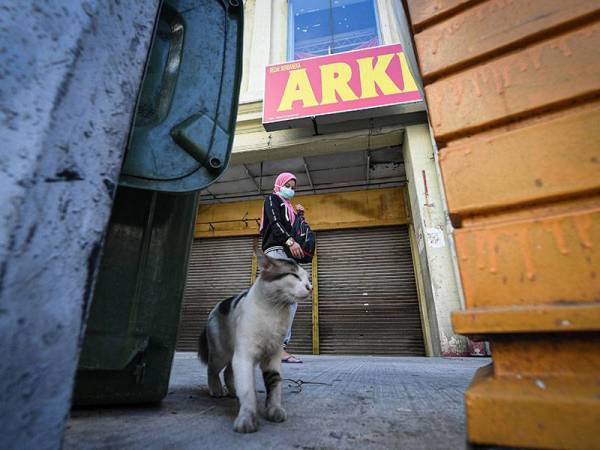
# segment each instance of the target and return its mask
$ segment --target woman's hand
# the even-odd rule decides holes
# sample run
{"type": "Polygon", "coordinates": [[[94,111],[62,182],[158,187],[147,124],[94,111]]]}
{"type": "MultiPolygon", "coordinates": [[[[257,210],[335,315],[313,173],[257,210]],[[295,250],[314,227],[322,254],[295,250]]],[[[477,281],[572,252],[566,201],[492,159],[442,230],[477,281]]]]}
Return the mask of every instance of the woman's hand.
{"type": "Polygon", "coordinates": [[[298,204],[297,203],[296,208],[298,212],[303,211],[305,210],[303,206],[304,205],[298,204]]]}
{"type": "Polygon", "coordinates": [[[299,259],[303,257],[304,255],[304,253],[302,249],[298,243],[296,242],[295,242],[289,247],[291,252],[294,257],[299,259]]]}

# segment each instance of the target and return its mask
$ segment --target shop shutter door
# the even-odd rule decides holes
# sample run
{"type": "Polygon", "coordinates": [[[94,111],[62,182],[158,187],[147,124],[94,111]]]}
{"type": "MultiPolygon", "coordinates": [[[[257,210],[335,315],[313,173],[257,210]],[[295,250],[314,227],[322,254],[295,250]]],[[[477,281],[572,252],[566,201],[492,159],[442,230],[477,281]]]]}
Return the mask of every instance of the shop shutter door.
{"type": "MultiPolygon", "coordinates": [[[[312,354],[312,298],[298,303],[298,307],[292,327],[292,337],[288,345],[288,352],[295,354],[312,354]]],[[[307,264],[300,264],[307,272],[312,284],[312,267],[311,262],[307,264]]]]}
{"type": "Polygon", "coordinates": [[[188,269],[178,340],[176,350],[181,351],[197,351],[198,337],[205,324],[209,313],[217,302],[250,287],[252,264],[253,245],[254,237],[207,238],[194,240],[192,247],[188,269]]]}
{"type": "Polygon", "coordinates": [[[318,233],[318,263],[320,348],[321,354],[394,355],[425,355],[419,308],[407,226],[330,231],[323,231],[318,233]]]}

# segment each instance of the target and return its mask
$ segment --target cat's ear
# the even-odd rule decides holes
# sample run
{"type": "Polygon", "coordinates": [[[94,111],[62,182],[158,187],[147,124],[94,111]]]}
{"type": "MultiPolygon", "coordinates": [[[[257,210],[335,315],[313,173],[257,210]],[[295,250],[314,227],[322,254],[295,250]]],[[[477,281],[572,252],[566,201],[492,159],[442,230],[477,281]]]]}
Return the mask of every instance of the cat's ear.
{"type": "Polygon", "coordinates": [[[265,255],[261,249],[256,249],[255,253],[259,267],[263,270],[267,270],[273,267],[275,264],[273,259],[266,255],[265,255]]]}

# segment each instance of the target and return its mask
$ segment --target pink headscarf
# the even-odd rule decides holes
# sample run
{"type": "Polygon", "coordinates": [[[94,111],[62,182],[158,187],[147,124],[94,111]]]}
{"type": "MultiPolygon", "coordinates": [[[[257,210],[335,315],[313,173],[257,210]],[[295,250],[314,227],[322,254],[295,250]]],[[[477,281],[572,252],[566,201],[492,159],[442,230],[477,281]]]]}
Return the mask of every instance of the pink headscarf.
{"type": "MultiPolygon", "coordinates": [[[[295,221],[296,214],[292,205],[289,200],[282,197],[279,193],[281,189],[285,184],[291,180],[296,180],[296,178],[293,174],[288,172],[285,172],[278,175],[275,181],[274,188],[273,192],[283,201],[286,207],[290,221],[293,224],[295,221]]],[[[263,231],[265,213],[263,207],[262,217],[260,227],[260,231],[263,231]]]]}

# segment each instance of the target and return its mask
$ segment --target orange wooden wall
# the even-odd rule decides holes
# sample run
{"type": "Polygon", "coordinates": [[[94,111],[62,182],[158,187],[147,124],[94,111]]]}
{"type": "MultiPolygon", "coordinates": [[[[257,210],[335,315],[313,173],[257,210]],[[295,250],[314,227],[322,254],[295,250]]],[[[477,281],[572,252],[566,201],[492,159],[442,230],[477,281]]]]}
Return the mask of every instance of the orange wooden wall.
{"type": "Polygon", "coordinates": [[[457,228],[455,236],[467,307],[498,306],[509,304],[563,304],[567,302],[600,302],[600,3],[596,0],[552,0],[536,1],[514,0],[413,0],[407,2],[433,130],[439,147],[440,162],[450,213],[457,228]]]}
{"type": "Polygon", "coordinates": [[[592,0],[405,0],[413,29],[416,52],[423,78],[430,120],[439,149],[439,159],[450,213],[455,227],[455,240],[465,298],[465,311],[453,313],[454,331],[490,341],[495,364],[479,369],[465,395],[468,437],[471,442],[522,448],[597,449],[600,420],[600,220],[600,1],[592,0]]]}

